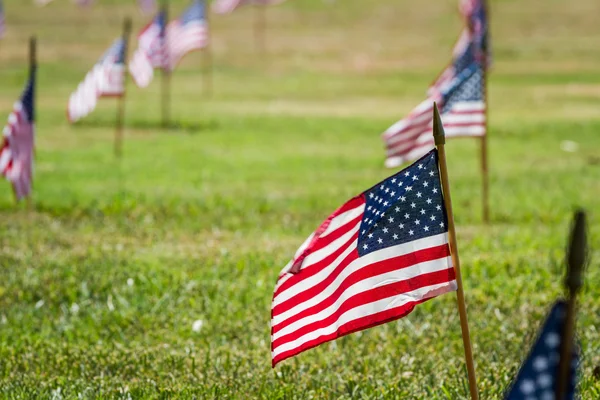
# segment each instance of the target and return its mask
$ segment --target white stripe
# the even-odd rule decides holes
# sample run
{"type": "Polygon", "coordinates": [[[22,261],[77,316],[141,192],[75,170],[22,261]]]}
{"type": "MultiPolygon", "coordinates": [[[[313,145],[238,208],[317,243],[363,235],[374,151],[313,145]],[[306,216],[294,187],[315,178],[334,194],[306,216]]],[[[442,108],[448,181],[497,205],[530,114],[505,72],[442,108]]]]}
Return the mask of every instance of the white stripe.
{"type": "Polygon", "coordinates": [[[485,109],[485,103],[482,101],[462,101],[453,104],[451,110],[456,111],[484,111],[485,109]]]}
{"type": "Polygon", "coordinates": [[[456,114],[452,112],[442,118],[443,123],[446,128],[446,124],[465,123],[469,122],[472,123],[481,123],[485,122],[485,116],[483,113],[463,114],[456,114]]]}
{"type": "Polygon", "coordinates": [[[484,126],[470,126],[466,127],[451,127],[445,128],[445,132],[447,137],[451,137],[474,136],[484,136],[486,132],[484,126]]]}
{"type": "MultiPolygon", "coordinates": [[[[283,328],[272,336],[272,341],[286,335],[294,332],[303,327],[315,322],[323,320],[334,314],[347,300],[364,292],[380,287],[412,279],[425,274],[452,269],[451,257],[449,256],[391,271],[380,275],[370,276],[366,279],[355,283],[338,296],[334,303],[314,314],[309,315],[283,328]]],[[[316,305],[329,298],[339,287],[350,274],[344,272],[336,279],[336,283],[309,300],[294,307],[281,314],[273,317],[272,326],[274,327],[307,309],[316,305]]],[[[351,264],[348,269],[352,268],[351,264]]]]}
{"type": "Polygon", "coordinates": [[[456,281],[443,283],[429,286],[395,296],[357,307],[342,314],[335,324],[308,333],[300,338],[283,344],[274,349],[272,353],[273,358],[284,352],[295,349],[301,346],[305,343],[318,338],[322,336],[331,334],[337,331],[339,327],[349,322],[359,318],[364,317],[395,308],[400,307],[412,301],[418,301],[437,296],[441,294],[456,290],[456,281]]]}
{"type": "Polygon", "coordinates": [[[320,237],[323,238],[337,230],[339,228],[345,225],[359,216],[363,214],[365,207],[364,203],[359,206],[355,208],[338,215],[330,221],[330,223],[326,230],[322,233],[320,237]]]}
{"type": "Polygon", "coordinates": [[[0,173],[2,173],[9,163],[12,157],[12,153],[9,147],[4,149],[3,150],[0,154],[0,173]]]}
{"type": "MultiPolygon", "coordinates": [[[[370,253],[359,258],[348,265],[336,279],[328,287],[334,285],[347,275],[362,268],[367,265],[420,250],[441,245],[448,242],[446,233],[424,238],[394,246],[389,247],[370,253]]],[[[291,298],[292,298],[318,284],[328,277],[351,251],[356,249],[357,240],[354,240],[351,246],[346,249],[337,259],[316,274],[308,278],[301,281],[280,293],[273,299],[272,308],[291,298]]]]}

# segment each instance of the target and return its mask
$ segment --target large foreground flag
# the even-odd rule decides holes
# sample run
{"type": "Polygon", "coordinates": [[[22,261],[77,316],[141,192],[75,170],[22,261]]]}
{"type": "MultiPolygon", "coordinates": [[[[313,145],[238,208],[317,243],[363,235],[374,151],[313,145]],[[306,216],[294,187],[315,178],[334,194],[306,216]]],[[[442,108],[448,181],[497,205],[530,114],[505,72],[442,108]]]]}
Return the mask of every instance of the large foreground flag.
{"type": "Polygon", "coordinates": [[[382,136],[386,147],[386,166],[392,168],[420,157],[434,147],[432,109],[434,100],[441,106],[441,114],[447,137],[470,136],[485,136],[485,110],[483,72],[482,64],[473,62],[463,68],[451,82],[445,86],[441,92],[435,91],[432,96],[420,104],[406,117],[393,125],[384,132],[382,136]]]}
{"type": "Polygon", "coordinates": [[[441,294],[455,290],[457,286],[449,247],[447,214],[444,204],[438,167],[438,150],[434,149],[412,165],[350,200],[333,213],[305,242],[281,273],[276,284],[272,303],[271,342],[273,366],[285,359],[323,343],[345,335],[403,317],[410,313],[416,305],[441,294]]]}
{"type": "Polygon", "coordinates": [[[15,196],[19,200],[29,196],[32,188],[33,170],[34,135],[34,122],[35,118],[34,103],[35,81],[35,68],[32,68],[27,85],[20,99],[15,104],[13,110],[9,116],[8,123],[3,131],[3,142],[0,151],[0,170],[7,180],[11,182],[15,196]]]}
{"type": "Polygon", "coordinates": [[[220,14],[225,14],[230,13],[241,6],[249,4],[260,5],[275,5],[283,2],[285,0],[214,0],[212,7],[213,12],[220,14]]]}
{"type": "Polygon", "coordinates": [[[74,122],[84,117],[94,110],[98,98],[120,96],[124,94],[125,62],[126,47],[123,39],[119,37],[86,76],[83,82],[79,84],[78,88],[70,97],[68,105],[68,118],[70,122],[74,122]]]}
{"type": "Polygon", "coordinates": [[[166,14],[162,11],[138,34],[138,47],[133,55],[129,65],[130,72],[136,84],[140,87],[147,87],[153,79],[153,74],[154,68],[168,68],[168,56],[165,44],[166,20],[166,14]]]}
{"type": "Polygon", "coordinates": [[[204,0],[195,0],[183,13],[179,18],[169,23],[167,27],[167,35],[170,69],[173,70],[184,56],[191,51],[202,49],[208,45],[208,31],[205,14],[205,4],[204,0]]]}
{"type": "MultiPolygon", "coordinates": [[[[561,343],[563,339],[563,329],[566,323],[567,305],[565,301],[559,301],[552,308],[530,353],[524,362],[515,380],[506,394],[505,400],[551,399],[555,399],[556,385],[558,381],[561,343]]],[[[578,363],[578,353],[574,351],[569,362],[569,378],[563,400],[573,400],[575,395],[576,379],[576,371],[578,363]]]]}

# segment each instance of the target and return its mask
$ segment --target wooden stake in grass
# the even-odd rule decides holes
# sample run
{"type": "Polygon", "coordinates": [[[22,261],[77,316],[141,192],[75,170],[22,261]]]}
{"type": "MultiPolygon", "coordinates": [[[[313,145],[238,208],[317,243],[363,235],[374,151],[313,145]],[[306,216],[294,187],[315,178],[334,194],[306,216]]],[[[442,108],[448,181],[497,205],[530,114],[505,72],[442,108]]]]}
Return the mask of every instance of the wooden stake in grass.
{"type": "Polygon", "coordinates": [[[449,241],[452,260],[455,272],[457,285],[457,296],[462,335],[467,368],[470,394],[473,400],[479,399],[478,394],[469,328],[463,287],[460,266],[454,222],[446,160],[445,149],[445,134],[438,109],[434,102],[433,132],[435,143],[438,150],[440,175],[444,199],[445,207],[447,212],[449,241]]]}
{"type": "Polygon", "coordinates": [[[127,78],[128,74],[126,70],[126,67],[128,63],[128,57],[129,39],[131,31],[131,18],[125,18],[123,26],[123,34],[122,38],[124,47],[123,54],[123,91],[118,101],[115,135],[114,149],[115,155],[119,159],[122,155],[122,148],[125,113],[126,98],[127,78]]]}
{"type": "Polygon", "coordinates": [[[558,377],[555,388],[555,399],[562,400],[566,398],[570,378],[575,330],[576,296],[582,285],[583,271],[586,263],[587,255],[586,214],[582,211],[576,211],[574,219],[571,234],[569,246],[567,253],[567,272],[565,281],[565,285],[568,291],[567,310],[561,341],[558,377]]]}
{"type": "Polygon", "coordinates": [[[161,90],[161,95],[162,127],[167,128],[170,124],[170,101],[171,85],[170,54],[168,42],[166,25],[167,27],[169,13],[168,0],[162,0],[161,9],[161,13],[164,19],[162,27],[161,35],[163,54],[163,58],[161,90]]]}

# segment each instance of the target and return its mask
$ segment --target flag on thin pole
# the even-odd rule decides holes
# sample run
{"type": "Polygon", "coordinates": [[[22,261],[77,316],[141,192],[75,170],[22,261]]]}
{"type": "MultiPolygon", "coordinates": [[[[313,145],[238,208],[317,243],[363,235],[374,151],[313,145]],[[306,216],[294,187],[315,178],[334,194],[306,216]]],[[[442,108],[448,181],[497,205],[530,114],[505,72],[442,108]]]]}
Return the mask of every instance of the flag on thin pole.
{"type": "Polygon", "coordinates": [[[432,96],[420,104],[406,117],[393,125],[384,132],[382,136],[386,147],[386,167],[393,168],[420,157],[434,147],[433,134],[432,106],[434,101],[440,105],[442,118],[446,132],[446,137],[473,136],[480,136],[485,135],[485,122],[486,118],[484,96],[483,70],[481,64],[473,62],[457,72],[454,79],[439,92],[435,91],[432,96]]]}
{"type": "Polygon", "coordinates": [[[84,80],[69,98],[67,115],[70,122],[73,123],[86,116],[94,110],[97,103],[97,99],[103,97],[119,97],[124,94],[125,64],[125,58],[126,46],[123,38],[118,38],[110,47],[86,76],[84,80]]]}
{"type": "Polygon", "coordinates": [[[147,87],[153,79],[153,74],[154,68],[159,68],[164,69],[168,67],[168,56],[163,38],[164,38],[164,31],[166,27],[166,14],[163,8],[149,24],[145,26],[138,36],[138,47],[133,55],[129,65],[129,70],[136,85],[142,88],[147,87]]]}
{"type": "Polygon", "coordinates": [[[14,194],[17,201],[31,196],[33,175],[33,166],[35,131],[35,76],[36,72],[35,53],[35,39],[32,38],[30,44],[30,72],[28,81],[20,99],[16,102],[8,119],[8,123],[3,130],[3,142],[0,151],[0,170],[6,179],[11,182],[14,194]]]}
{"type": "Polygon", "coordinates": [[[171,22],[167,26],[167,37],[169,52],[169,65],[171,70],[174,70],[183,57],[188,53],[194,50],[199,50],[205,48],[208,44],[209,39],[208,34],[208,27],[206,21],[205,4],[204,0],[194,0],[194,2],[184,11],[180,17],[171,22]]]}

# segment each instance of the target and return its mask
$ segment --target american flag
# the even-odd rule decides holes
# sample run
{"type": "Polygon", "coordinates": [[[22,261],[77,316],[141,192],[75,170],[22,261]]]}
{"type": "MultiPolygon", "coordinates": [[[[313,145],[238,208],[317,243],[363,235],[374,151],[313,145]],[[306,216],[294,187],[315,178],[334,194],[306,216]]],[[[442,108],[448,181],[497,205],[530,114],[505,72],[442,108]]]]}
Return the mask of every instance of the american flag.
{"type": "Polygon", "coordinates": [[[2,0],[0,0],[0,38],[2,38],[4,36],[5,32],[5,18],[3,5],[2,0]]]}
{"type": "MultiPolygon", "coordinates": [[[[537,339],[505,397],[506,400],[555,399],[556,383],[558,379],[560,357],[560,349],[562,338],[562,330],[565,324],[567,309],[567,304],[563,301],[559,301],[552,308],[537,339]]],[[[569,375],[567,390],[563,395],[562,400],[573,400],[575,396],[578,360],[578,355],[574,346],[569,375]]]]}
{"type": "Polygon", "coordinates": [[[124,40],[121,38],[116,40],[104,55],[100,59],[93,68],[86,76],[83,82],[79,84],[78,88],[70,97],[68,105],[68,118],[70,122],[74,122],[89,114],[95,107],[99,97],[121,96],[124,92],[125,61],[126,47],[124,40]]]}
{"type": "Polygon", "coordinates": [[[412,311],[416,305],[441,294],[456,290],[455,272],[452,265],[448,240],[448,226],[439,175],[437,150],[434,149],[412,165],[350,200],[336,211],[307,239],[281,273],[276,284],[272,304],[272,366],[285,359],[323,343],[351,333],[404,317],[412,311]]]}
{"type": "Polygon", "coordinates": [[[170,67],[172,71],[184,56],[190,51],[202,49],[208,45],[208,32],[205,14],[205,2],[202,0],[195,0],[183,13],[179,18],[169,23],[167,27],[167,32],[168,48],[170,60],[170,67]]]}
{"type": "Polygon", "coordinates": [[[34,137],[34,122],[35,118],[34,105],[35,81],[35,68],[32,68],[30,76],[27,85],[19,101],[15,103],[13,110],[9,116],[8,122],[3,131],[3,142],[0,151],[0,170],[7,180],[11,182],[15,196],[19,200],[29,196],[32,189],[33,167],[34,137]]]}
{"type": "Polygon", "coordinates": [[[249,4],[260,5],[275,5],[283,2],[285,0],[215,0],[212,5],[212,9],[214,13],[221,14],[227,14],[232,12],[236,9],[243,5],[249,4]]]}
{"type": "Polygon", "coordinates": [[[138,0],[138,4],[141,11],[145,14],[149,14],[153,13],[156,8],[156,4],[155,0],[138,0]]]}
{"type": "Polygon", "coordinates": [[[453,57],[450,63],[438,77],[430,87],[428,94],[431,94],[435,90],[441,90],[444,86],[452,81],[458,72],[462,70],[464,66],[476,60],[482,63],[486,61],[488,67],[491,62],[491,53],[488,44],[488,30],[487,13],[485,0],[461,0],[459,4],[459,8],[466,22],[466,26],[463,30],[453,50],[453,57]]]}
{"type": "Polygon", "coordinates": [[[417,106],[409,115],[386,130],[382,136],[386,146],[386,167],[393,168],[419,157],[435,146],[432,135],[433,127],[432,113],[434,100],[441,106],[441,115],[447,137],[470,136],[485,136],[485,112],[483,70],[480,63],[473,62],[461,70],[452,81],[440,92],[435,91],[429,98],[417,106]]]}
{"type": "Polygon", "coordinates": [[[133,55],[129,65],[129,70],[136,84],[142,88],[147,87],[153,79],[153,72],[154,68],[168,68],[168,57],[165,38],[166,24],[166,15],[164,11],[160,11],[157,15],[138,35],[138,48],[133,55]]]}

